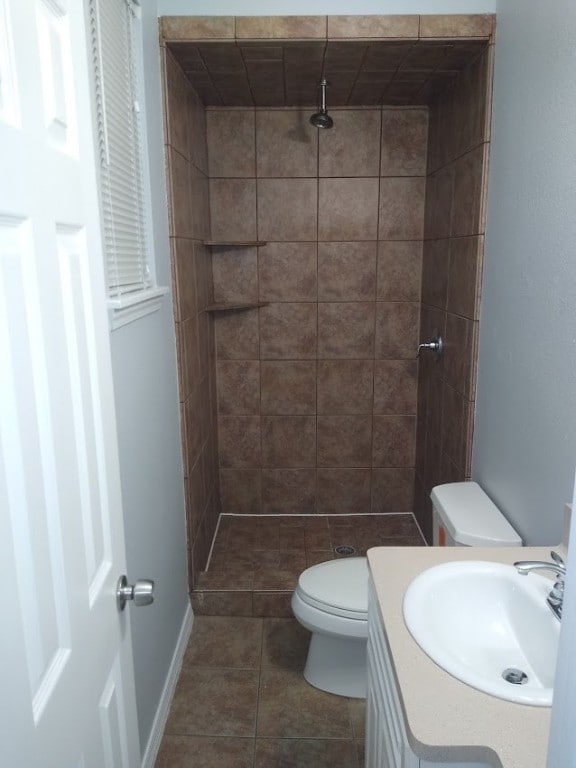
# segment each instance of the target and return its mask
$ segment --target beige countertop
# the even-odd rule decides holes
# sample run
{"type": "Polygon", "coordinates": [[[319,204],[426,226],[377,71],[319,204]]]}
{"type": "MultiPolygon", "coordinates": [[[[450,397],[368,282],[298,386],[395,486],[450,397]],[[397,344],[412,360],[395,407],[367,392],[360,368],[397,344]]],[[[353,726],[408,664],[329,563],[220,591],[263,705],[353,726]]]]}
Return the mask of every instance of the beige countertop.
{"type": "Polygon", "coordinates": [[[431,761],[462,762],[486,762],[499,768],[545,768],[551,708],[527,706],[499,699],[474,689],[456,679],[436,665],[419,647],[404,624],[402,607],[405,591],[412,580],[422,571],[444,562],[456,560],[486,560],[510,564],[519,559],[549,559],[550,549],[545,547],[499,548],[378,547],[368,550],[368,559],[383,617],[401,702],[403,707],[409,743],[417,756],[431,761]]]}

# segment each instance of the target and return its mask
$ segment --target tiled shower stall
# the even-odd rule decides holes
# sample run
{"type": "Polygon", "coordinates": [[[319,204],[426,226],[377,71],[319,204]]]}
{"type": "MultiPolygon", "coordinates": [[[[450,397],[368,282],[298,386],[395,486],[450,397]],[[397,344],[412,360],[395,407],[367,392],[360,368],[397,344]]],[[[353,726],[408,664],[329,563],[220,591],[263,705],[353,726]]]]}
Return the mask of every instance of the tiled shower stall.
{"type": "MultiPolygon", "coordinates": [[[[258,547],[267,525],[271,542],[321,537],[332,545],[339,518],[366,527],[360,550],[380,534],[390,543],[418,543],[412,512],[428,540],[431,530],[430,488],[439,483],[468,478],[470,469],[490,110],[492,17],[429,17],[428,28],[415,17],[363,17],[315,17],[259,20],[172,18],[163,20],[167,154],[187,505],[191,587],[208,584],[205,568],[219,513],[260,516],[256,527],[224,517],[222,540],[216,542],[215,564],[233,525],[238,527],[234,579],[256,582],[258,547]],[[335,128],[321,132],[309,124],[318,74],[309,74],[322,64],[329,72],[328,104],[335,128]],[[419,341],[428,341],[437,330],[446,341],[441,361],[415,356],[419,341]],[[386,25],[385,19],[404,19],[402,27],[386,25]],[[311,26],[311,19],[324,19],[324,26],[311,26]]],[[[267,542],[270,571],[296,573],[308,564],[305,544],[274,548],[267,542]],[[286,565],[287,552],[300,548],[304,554],[286,565]]],[[[265,600],[257,610],[254,599],[239,612],[266,614],[265,600]]]]}

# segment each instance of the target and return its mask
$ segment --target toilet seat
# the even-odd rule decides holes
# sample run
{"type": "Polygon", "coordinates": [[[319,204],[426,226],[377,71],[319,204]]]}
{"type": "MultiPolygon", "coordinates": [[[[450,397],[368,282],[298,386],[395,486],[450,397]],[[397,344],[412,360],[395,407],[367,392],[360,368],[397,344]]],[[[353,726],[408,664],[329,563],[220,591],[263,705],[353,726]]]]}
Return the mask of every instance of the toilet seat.
{"type": "Polygon", "coordinates": [[[363,557],[334,560],[318,564],[307,569],[300,575],[296,592],[299,598],[308,605],[318,610],[335,616],[367,622],[368,574],[367,559],[363,557]]]}

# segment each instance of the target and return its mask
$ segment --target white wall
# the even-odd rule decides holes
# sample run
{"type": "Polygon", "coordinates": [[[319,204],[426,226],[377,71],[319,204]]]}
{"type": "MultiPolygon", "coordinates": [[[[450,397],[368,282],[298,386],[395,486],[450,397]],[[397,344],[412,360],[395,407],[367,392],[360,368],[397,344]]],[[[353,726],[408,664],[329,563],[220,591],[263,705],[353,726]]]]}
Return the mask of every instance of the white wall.
{"type": "Polygon", "coordinates": [[[473,474],[529,544],[553,544],[560,540],[563,504],[571,498],[576,449],[576,308],[573,297],[576,278],[576,92],[573,81],[576,70],[576,6],[572,0],[543,3],[539,0],[498,0],[493,132],[490,165],[487,236],[481,313],[479,368],[473,474]]]}
{"type": "MultiPolygon", "coordinates": [[[[161,310],[112,332],[111,339],[118,428],[120,461],[129,579],[152,578],[156,580],[156,596],[153,606],[137,609],[130,606],[139,726],[142,749],[146,747],[188,603],[184,498],[179,428],[175,341],[171,296],[166,296],[161,310]]],[[[156,10],[153,2],[142,3],[144,43],[145,94],[153,204],[154,254],[159,285],[170,285],[170,269],[163,153],[161,94],[156,10]]]]}
{"type": "Polygon", "coordinates": [[[158,0],[158,15],[302,15],[393,14],[443,14],[494,13],[496,9],[496,0],[358,0],[354,3],[349,0],[244,0],[240,2],[236,0],[158,0]]]}

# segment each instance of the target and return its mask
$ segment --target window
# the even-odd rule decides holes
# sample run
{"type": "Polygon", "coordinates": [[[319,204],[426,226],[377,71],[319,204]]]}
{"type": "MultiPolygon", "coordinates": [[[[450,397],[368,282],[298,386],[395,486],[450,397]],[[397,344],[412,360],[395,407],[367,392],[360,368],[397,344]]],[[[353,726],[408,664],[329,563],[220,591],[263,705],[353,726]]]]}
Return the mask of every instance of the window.
{"type": "Polygon", "coordinates": [[[138,99],[141,86],[136,56],[139,9],[134,0],[90,0],[91,53],[93,61],[97,156],[99,168],[101,209],[108,299],[111,310],[112,327],[117,327],[157,309],[166,289],[157,287],[150,266],[149,241],[146,221],[149,217],[143,167],[144,150],[142,125],[138,99]]]}

